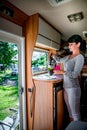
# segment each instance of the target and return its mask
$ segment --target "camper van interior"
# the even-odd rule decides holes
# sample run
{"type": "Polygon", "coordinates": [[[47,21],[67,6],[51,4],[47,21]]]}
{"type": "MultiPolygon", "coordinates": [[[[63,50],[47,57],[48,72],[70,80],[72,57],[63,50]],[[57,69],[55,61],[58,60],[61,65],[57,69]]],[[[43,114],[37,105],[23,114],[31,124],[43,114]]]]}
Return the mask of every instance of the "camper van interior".
{"type": "MultiPolygon", "coordinates": [[[[4,105],[3,98],[0,97],[1,102],[0,106],[3,106],[0,112],[0,130],[87,130],[87,0],[0,0],[0,49],[4,44],[4,42],[17,45],[19,51],[15,51],[15,47],[14,49],[16,56],[15,62],[12,62],[13,66],[17,65],[17,72],[12,75],[12,71],[9,75],[10,76],[8,80],[11,85],[14,78],[18,78],[18,82],[14,81],[18,90],[18,95],[19,99],[17,103],[15,103],[16,109],[14,105],[10,105],[10,110],[16,113],[16,117],[12,116],[6,114],[6,117],[4,114],[5,110],[7,114],[7,108],[4,109],[4,105]],[[61,74],[54,74],[54,67],[56,71],[56,69],[63,70],[64,68],[63,64],[61,63],[58,64],[57,59],[53,58],[52,54],[56,55],[58,59],[60,59],[70,54],[69,47],[67,42],[68,38],[75,34],[80,35],[84,42],[83,46],[83,50],[81,54],[84,58],[84,64],[81,71],[79,75],[79,81],[81,93],[79,110],[81,114],[81,118],[80,121],[73,121],[71,122],[66,104],[64,98],[64,86],[63,88],[64,80],[64,76],[61,74]],[[57,63],[59,66],[55,67],[57,63]]],[[[4,86],[7,80],[1,75],[8,71],[3,71],[2,68],[7,62],[1,57],[5,54],[11,56],[10,53],[11,52],[7,53],[4,48],[3,53],[0,53],[1,60],[0,61],[0,93],[4,86]]],[[[10,61],[7,65],[6,69],[10,70],[11,66],[10,61]]]]}

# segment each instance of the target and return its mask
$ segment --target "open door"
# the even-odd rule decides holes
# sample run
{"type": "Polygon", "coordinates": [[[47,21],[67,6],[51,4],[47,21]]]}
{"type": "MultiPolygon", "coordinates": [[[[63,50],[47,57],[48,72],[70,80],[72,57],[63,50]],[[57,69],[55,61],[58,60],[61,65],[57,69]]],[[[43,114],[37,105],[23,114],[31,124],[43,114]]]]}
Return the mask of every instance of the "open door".
{"type": "MultiPolygon", "coordinates": [[[[16,66],[17,70],[13,69],[11,73],[11,75],[15,76],[13,75],[18,74],[17,77],[18,75],[18,85],[17,83],[18,87],[18,103],[17,101],[18,108],[17,106],[18,110],[19,124],[19,125],[18,129],[20,130],[24,130],[28,129],[25,127],[27,126],[26,123],[26,101],[25,86],[25,49],[24,42],[24,38],[19,36],[14,35],[7,32],[5,32],[1,30],[0,31],[0,40],[2,43],[5,42],[9,43],[14,45],[15,44],[17,48],[18,52],[18,56],[16,57],[18,61],[18,65],[17,63],[16,66]]],[[[11,67],[12,70],[12,67],[15,65],[9,67],[11,67]]]]}

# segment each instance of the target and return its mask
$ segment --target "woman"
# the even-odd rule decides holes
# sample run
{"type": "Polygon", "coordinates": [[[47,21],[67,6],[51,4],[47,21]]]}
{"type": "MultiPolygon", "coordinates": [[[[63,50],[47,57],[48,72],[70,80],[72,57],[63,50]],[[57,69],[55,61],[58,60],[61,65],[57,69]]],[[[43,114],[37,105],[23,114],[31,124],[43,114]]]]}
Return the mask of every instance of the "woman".
{"type": "MultiPolygon", "coordinates": [[[[81,36],[77,35],[75,35],[71,36],[68,40],[69,45],[69,49],[72,53],[71,55],[65,56],[66,57],[60,59],[60,62],[62,62],[64,66],[64,70],[54,70],[54,73],[57,74],[63,74],[63,79],[64,95],[64,99],[67,106],[68,111],[69,113],[70,121],[76,121],[80,120],[80,99],[81,93],[78,77],[79,76],[84,64],[84,58],[80,51],[81,51],[82,43],[83,40],[82,40],[81,36]]],[[[56,59],[57,61],[57,58],[56,59]]]]}

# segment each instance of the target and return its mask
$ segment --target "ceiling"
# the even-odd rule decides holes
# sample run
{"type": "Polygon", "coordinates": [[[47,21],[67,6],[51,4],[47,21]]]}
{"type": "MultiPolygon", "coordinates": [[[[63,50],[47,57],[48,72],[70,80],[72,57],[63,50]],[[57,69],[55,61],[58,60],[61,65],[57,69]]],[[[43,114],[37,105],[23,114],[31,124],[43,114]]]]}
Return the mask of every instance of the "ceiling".
{"type": "Polygon", "coordinates": [[[72,0],[66,3],[60,4],[59,6],[55,7],[51,6],[48,1],[49,0],[7,0],[11,3],[17,7],[30,16],[31,15],[37,13],[38,13],[44,18],[57,29],[63,34],[62,39],[66,39],[73,34],[81,34],[79,35],[83,36],[83,31],[87,31],[87,0],[72,0]],[[78,12],[83,12],[83,14],[84,18],[80,21],[73,23],[72,23],[68,20],[67,16],[71,14],[77,13],[78,12]]]}

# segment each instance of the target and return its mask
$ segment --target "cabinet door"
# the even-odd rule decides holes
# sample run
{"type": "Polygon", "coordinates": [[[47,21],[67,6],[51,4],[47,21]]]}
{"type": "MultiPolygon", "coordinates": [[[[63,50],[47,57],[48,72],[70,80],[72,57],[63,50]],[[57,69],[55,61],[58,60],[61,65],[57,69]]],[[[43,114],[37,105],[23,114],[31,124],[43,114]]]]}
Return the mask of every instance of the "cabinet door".
{"type": "Polygon", "coordinates": [[[60,90],[57,94],[57,130],[62,130],[63,129],[64,115],[64,103],[63,94],[63,90],[60,90]]]}
{"type": "Polygon", "coordinates": [[[53,88],[51,83],[50,82],[38,81],[34,81],[35,85],[35,91],[36,89],[35,94],[35,101],[34,112],[34,116],[33,129],[36,130],[53,130],[53,88]]]}

